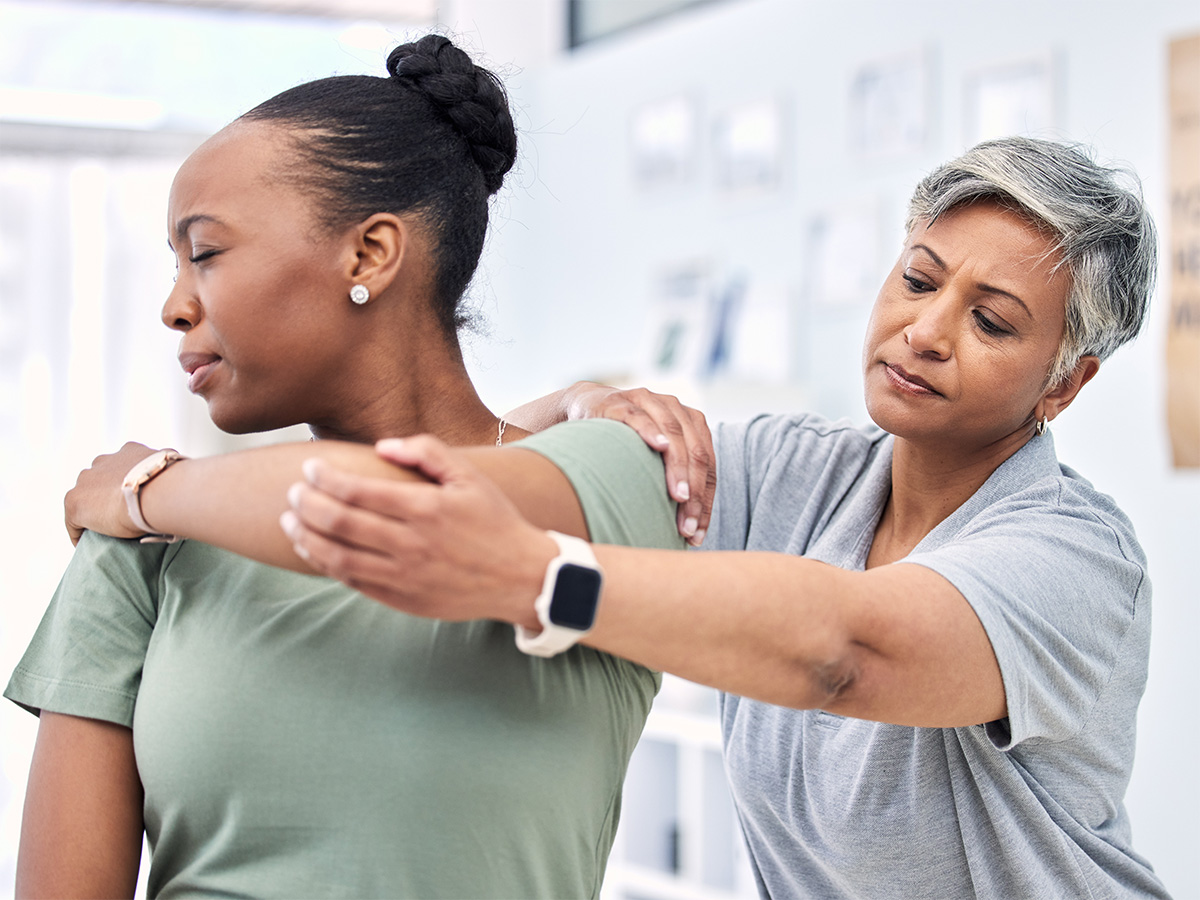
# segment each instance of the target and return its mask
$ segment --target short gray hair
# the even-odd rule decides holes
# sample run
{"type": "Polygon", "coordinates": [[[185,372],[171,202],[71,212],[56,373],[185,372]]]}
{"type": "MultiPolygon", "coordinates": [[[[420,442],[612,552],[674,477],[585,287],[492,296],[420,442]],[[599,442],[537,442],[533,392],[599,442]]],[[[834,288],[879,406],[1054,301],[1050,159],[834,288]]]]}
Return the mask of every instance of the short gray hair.
{"type": "Polygon", "coordinates": [[[921,181],[910,200],[907,227],[910,231],[918,220],[933,220],[952,209],[981,200],[995,200],[1024,215],[1057,237],[1056,249],[1070,276],[1063,338],[1046,382],[1057,386],[1069,376],[1081,356],[1094,355],[1103,360],[1139,333],[1145,320],[1157,268],[1157,241],[1155,227],[1142,198],[1140,182],[1132,171],[1098,165],[1084,147],[1025,137],[1010,137],[980,143],[956,159],[937,168],[921,181]]]}

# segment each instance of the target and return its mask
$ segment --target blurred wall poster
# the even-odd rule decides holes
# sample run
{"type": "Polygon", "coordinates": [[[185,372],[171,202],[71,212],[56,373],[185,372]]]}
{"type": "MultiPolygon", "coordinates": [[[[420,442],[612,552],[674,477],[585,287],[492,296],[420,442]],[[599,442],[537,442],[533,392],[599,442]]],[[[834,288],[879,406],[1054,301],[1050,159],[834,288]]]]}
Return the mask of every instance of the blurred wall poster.
{"type": "Polygon", "coordinates": [[[1166,345],[1168,422],[1174,465],[1179,468],[1200,468],[1200,33],[1170,42],[1168,93],[1170,210],[1168,246],[1169,254],[1169,320],[1166,345]]]}
{"type": "Polygon", "coordinates": [[[657,190],[685,185],[694,180],[697,163],[699,115],[696,103],[688,96],[680,95],[643,104],[632,113],[630,123],[630,151],[634,182],[643,190],[657,190]]]}
{"type": "Polygon", "coordinates": [[[1055,59],[1048,55],[1003,66],[981,70],[968,77],[965,88],[965,142],[969,146],[981,141],[1015,134],[1036,135],[1051,131],[1056,125],[1058,113],[1056,100],[1057,86],[1055,59]]]}
{"type": "Polygon", "coordinates": [[[807,232],[808,277],[806,293],[817,308],[827,310],[872,304],[881,281],[887,270],[881,263],[881,218],[880,203],[873,198],[845,204],[822,211],[809,221],[807,232]]]}
{"type": "Polygon", "coordinates": [[[851,81],[849,96],[850,145],[853,151],[864,157],[891,157],[919,152],[925,145],[930,128],[931,100],[930,55],[923,50],[901,55],[875,59],[860,66],[851,81]]]}
{"type": "Polygon", "coordinates": [[[649,300],[643,335],[640,377],[651,387],[664,387],[677,383],[693,383],[702,377],[710,353],[713,315],[713,298],[711,268],[707,261],[697,260],[664,267],[655,279],[649,300]]]}
{"type": "Polygon", "coordinates": [[[772,99],[764,99],[743,104],[728,110],[718,118],[714,126],[714,153],[719,187],[728,194],[770,194],[783,184],[785,160],[787,156],[786,121],[782,102],[772,99]]]}
{"type": "Polygon", "coordinates": [[[754,281],[744,269],[721,270],[701,259],[663,267],[654,281],[647,308],[638,376],[645,385],[664,390],[685,391],[701,384],[721,379],[748,384],[782,384],[789,376],[792,293],[785,284],[754,281]]]}

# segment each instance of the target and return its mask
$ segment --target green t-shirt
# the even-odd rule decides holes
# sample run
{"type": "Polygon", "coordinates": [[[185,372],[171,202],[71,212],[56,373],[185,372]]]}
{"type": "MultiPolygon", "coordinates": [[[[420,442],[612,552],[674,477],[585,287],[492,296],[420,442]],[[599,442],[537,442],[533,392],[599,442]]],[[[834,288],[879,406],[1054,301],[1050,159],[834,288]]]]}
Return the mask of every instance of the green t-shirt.
{"type": "MultiPolygon", "coordinates": [[[[157,547],[86,534],[5,695],[24,706],[130,724],[145,795],[145,824],[152,851],[151,896],[406,897],[596,897],[617,822],[623,776],[659,682],[654,672],[582,646],[547,660],[516,650],[511,626],[489,621],[450,623],[405,616],[328,579],[285,572],[193,541],[157,547]]],[[[521,443],[551,459],[568,475],[583,505],[593,541],[679,549],[660,460],[629,429],[612,422],[581,422],[555,427],[521,443]]]]}

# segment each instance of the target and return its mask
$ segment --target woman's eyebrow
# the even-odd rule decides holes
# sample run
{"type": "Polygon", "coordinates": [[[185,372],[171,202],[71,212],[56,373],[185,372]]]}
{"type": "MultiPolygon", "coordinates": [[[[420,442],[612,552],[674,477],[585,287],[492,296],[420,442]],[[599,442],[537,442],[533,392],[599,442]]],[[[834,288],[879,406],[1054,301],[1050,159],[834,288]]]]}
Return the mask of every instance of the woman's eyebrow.
{"type": "Polygon", "coordinates": [[[220,220],[213,216],[203,213],[190,215],[179,220],[176,224],[174,232],[176,241],[182,242],[187,238],[187,234],[191,227],[198,222],[211,222],[217,224],[221,224],[220,220]]]}
{"type": "Polygon", "coordinates": [[[1024,311],[1029,318],[1033,319],[1033,314],[1025,302],[1018,296],[1006,290],[985,284],[979,284],[978,289],[988,294],[1006,297],[1016,302],[1024,311]]]}
{"type": "Polygon", "coordinates": [[[919,243],[912,245],[911,249],[915,250],[919,249],[925,251],[939,267],[945,270],[947,267],[944,261],[927,245],[919,243]]]}

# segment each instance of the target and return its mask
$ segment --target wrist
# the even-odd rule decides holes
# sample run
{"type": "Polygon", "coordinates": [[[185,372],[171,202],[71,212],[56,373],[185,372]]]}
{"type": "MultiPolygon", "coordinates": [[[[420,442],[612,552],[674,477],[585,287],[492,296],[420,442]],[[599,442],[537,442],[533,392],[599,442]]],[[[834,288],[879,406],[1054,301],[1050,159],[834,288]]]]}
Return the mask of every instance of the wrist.
{"type": "Polygon", "coordinates": [[[516,647],[528,654],[541,657],[551,657],[570,649],[590,632],[595,623],[603,581],[603,575],[590,544],[584,539],[550,530],[548,534],[558,550],[546,567],[541,588],[533,603],[538,621],[537,629],[516,625],[516,647]]]}
{"type": "Polygon", "coordinates": [[[589,381],[578,381],[563,391],[561,414],[569,421],[590,418],[594,416],[593,403],[598,391],[606,395],[617,389],[589,381]]]}
{"type": "Polygon", "coordinates": [[[143,507],[144,496],[147,491],[147,486],[170,467],[185,457],[170,448],[153,453],[139,461],[129,471],[123,480],[121,489],[125,505],[125,510],[134,530],[143,532],[148,537],[143,540],[155,540],[174,541],[178,538],[163,534],[146,519],[143,507]]]}
{"type": "Polygon", "coordinates": [[[516,563],[517,567],[513,581],[515,588],[510,595],[507,612],[503,619],[516,626],[521,626],[535,631],[540,629],[541,625],[535,607],[535,602],[542,588],[548,566],[558,553],[558,545],[547,532],[539,529],[531,529],[533,533],[516,563]]]}

